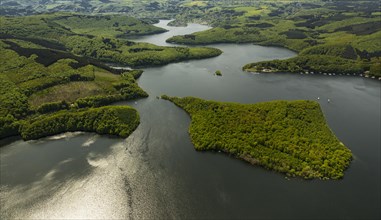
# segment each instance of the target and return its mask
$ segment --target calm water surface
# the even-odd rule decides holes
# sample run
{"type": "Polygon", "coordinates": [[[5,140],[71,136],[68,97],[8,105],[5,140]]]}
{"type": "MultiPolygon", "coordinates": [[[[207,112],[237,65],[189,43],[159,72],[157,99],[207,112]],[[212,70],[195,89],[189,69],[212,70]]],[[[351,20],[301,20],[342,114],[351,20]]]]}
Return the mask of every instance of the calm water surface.
{"type": "MultiPolygon", "coordinates": [[[[146,69],[139,81],[140,86],[150,94],[150,98],[125,103],[138,109],[141,117],[141,124],[133,134],[126,140],[88,133],[69,133],[34,141],[11,141],[0,148],[1,155],[0,192],[1,218],[41,219],[45,218],[58,219],[148,219],[189,218],[226,219],[239,218],[262,219],[380,219],[380,137],[381,85],[379,81],[357,77],[280,74],[254,74],[241,71],[241,67],[248,62],[272,59],[280,59],[296,56],[293,52],[280,48],[264,47],[247,44],[239,45],[219,44],[213,46],[225,51],[222,55],[215,58],[171,64],[166,66],[146,69]],[[163,94],[178,96],[195,96],[207,99],[247,103],[283,99],[291,100],[304,99],[319,100],[330,126],[339,139],[351,149],[355,158],[342,181],[324,181],[318,180],[306,181],[296,178],[286,179],[284,175],[259,168],[220,153],[196,152],[187,133],[190,120],[186,113],[169,102],[154,98],[163,94]],[[212,75],[217,68],[222,71],[223,77],[212,75]]],[[[164,40],[173,35],[191,33],[209,28],[201,25],[192,24],[186,28],[165,27],[168,21],[161,21],[158,25],[171,30],[163,34],[144,37],[138,40],[167,46],[164,40]]]]}

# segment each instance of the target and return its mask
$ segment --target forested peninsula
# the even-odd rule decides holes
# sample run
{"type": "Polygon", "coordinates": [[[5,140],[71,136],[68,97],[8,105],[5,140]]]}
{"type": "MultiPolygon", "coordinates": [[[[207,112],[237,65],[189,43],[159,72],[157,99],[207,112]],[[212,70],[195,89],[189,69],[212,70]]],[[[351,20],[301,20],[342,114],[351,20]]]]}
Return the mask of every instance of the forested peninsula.
{"type": "Polygon", "coordinates": [[[190,136],[196,150],[205,151],[203,150],[221,151],[246,161],[254,165],[258,165],[268,169],[284,173],[290,176],[298,176],[308,179],[314,178],[327,179],[339,179],[344,176],[344,172],[352,160],[352,152],[341,143],[328,126],[318,103],[314,101],[275,101],[253,104],[223,103],[225,102],[207,101],[193,97],[177,98],[164,95],[162,98],[170,101],[186,111],[192,119],[189,130],[190,136]]]}

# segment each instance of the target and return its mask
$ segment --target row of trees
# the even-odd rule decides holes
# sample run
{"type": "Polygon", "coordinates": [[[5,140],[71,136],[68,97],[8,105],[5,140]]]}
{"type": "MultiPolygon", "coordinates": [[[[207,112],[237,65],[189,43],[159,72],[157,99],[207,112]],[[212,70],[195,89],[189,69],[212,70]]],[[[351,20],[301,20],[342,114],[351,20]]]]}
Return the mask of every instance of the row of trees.
{"type": "Polygon", "coordinates": [[[191,138],[197,150],[220,150],[270,169],[285,173],[292,176],[301,176],[305,178],[326,178],[337,179],[342,177],[352,158],[351,151],[344,146],[334,135],[326,123],[322,112],[317,102],[309,101],[277,101],[247,105],[242,104],[207,101],[191,97],[181,98],[163,96],[162,99],[168,99],[186,111],[191,115],[192,121],[189,130],[191,138]]]}
{"type": "Polygon", "coordinates": [[[117,135],[123,137],[129,136],[136,128],[140,122],[139,116],[136,110],[127,106],[108,106],[104,107],[78,110],[65,110],[50,114],[40,116],[23,124],[20,129],[21,136],[24,140],[37,139],[43,137],[57,134],[70,131],[82,131],[95,132],[101,134],[117,135]]]}

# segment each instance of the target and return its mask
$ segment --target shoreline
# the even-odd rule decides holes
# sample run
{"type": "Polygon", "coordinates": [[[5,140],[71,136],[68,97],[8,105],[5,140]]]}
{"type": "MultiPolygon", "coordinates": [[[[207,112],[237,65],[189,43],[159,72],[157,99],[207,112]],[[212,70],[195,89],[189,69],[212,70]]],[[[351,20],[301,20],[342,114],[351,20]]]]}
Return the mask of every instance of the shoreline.
{"type": "Polygon", "coordinates": [[[255,71],[249,69],[243,70],[241,70],[248,73],[257,74],[266,74],[271,73],[276,74],[280,74],[284,73],[296,75],[311,75],[330,76],[351,76],[364,78],[374,80],[381,81],[381,77],[379,77],[363,74],[349,74],[325,73],[317,73],[311,72],[313,73],[307,72],[301,72],[297,73],[295,72],[277,71],[255,71]]]}

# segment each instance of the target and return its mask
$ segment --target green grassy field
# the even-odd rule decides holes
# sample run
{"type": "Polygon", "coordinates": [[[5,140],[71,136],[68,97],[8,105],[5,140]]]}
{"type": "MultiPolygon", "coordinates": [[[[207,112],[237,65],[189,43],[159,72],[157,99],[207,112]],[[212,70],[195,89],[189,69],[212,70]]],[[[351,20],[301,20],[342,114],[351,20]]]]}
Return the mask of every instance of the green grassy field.
{"type": "Polygon", "coordinates": [[[252,104],[225,103],[213,101],[207,101],[192,97],[181,98],[164,96],[161,98],[169,100],[190,114],[192,120],[189,130],[190,136],[196,150],[205,150],[222,151],[254,164],[292,176],[300,176],[304,178],[338,179],[343,177],[345,169],[349,166],[352,156],[351,151],[338,140],[329,128],[318,103],[311,101],[276,101],[252,104]]]}

